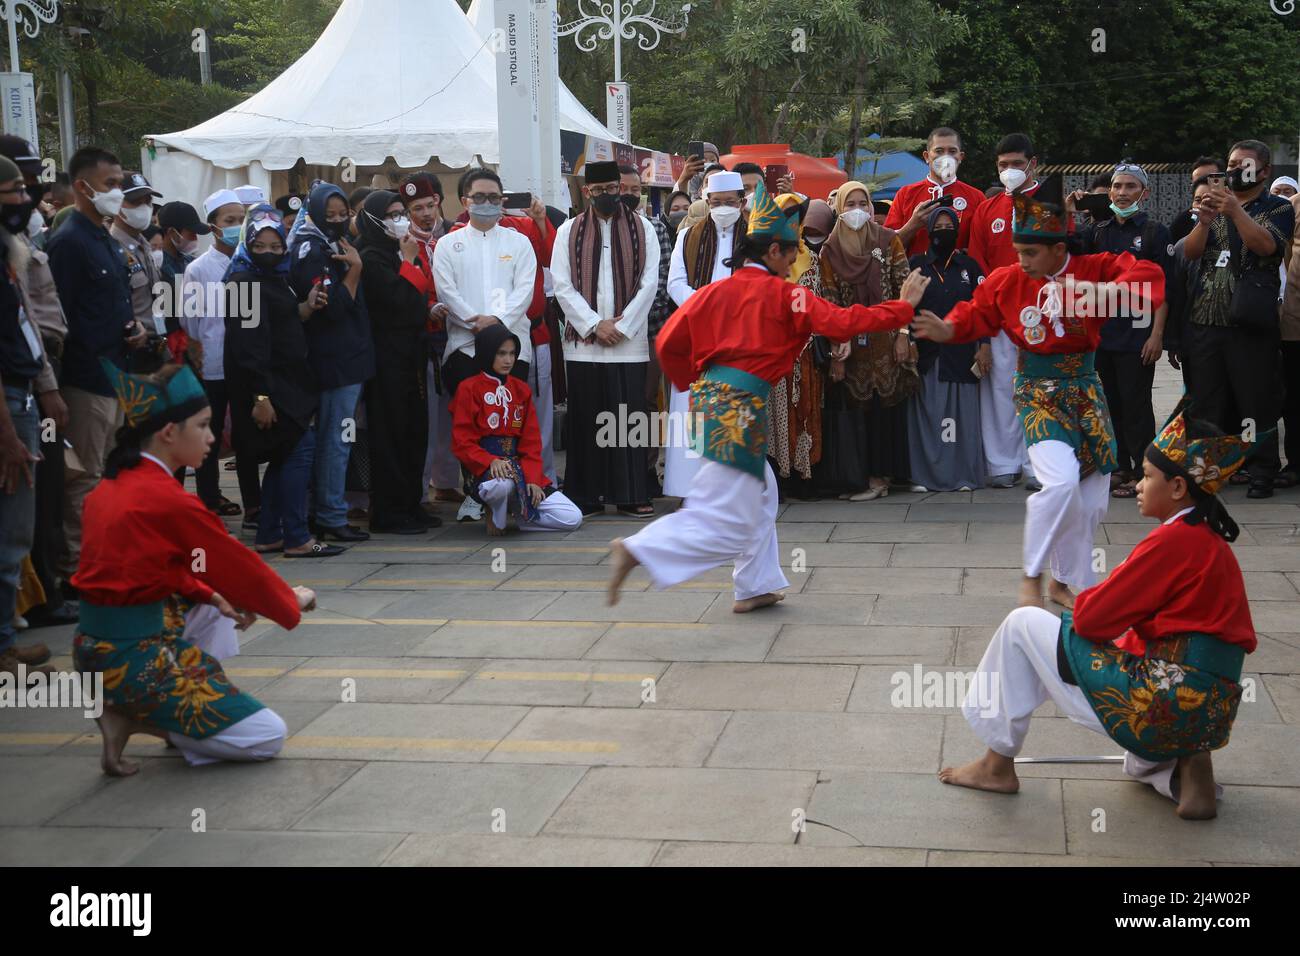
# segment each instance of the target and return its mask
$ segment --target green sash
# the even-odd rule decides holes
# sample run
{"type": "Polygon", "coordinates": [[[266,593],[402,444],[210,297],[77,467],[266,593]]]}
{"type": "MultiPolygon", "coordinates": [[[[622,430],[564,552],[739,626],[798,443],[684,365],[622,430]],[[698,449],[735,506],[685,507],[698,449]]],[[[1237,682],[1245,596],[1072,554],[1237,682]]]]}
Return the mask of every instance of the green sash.
{"type": "Polygon", "coordinates": [[[733,367],[719,365],[709,368],[691,387],[691,412],[702,420],[702,434],[697,433],[695,439],[698,452],[702,456],[754,476],[761,481],[765,480],[769,382],[733,367]]]}
{"type": "Polygon", "coordinates": [[[1038,354],[1021,349],[1019,353],[1018,368],[1014,381],[1014,397],[1018,416],[1028,445],[1047,440],[1063,441],[1073,448],[1079,461],[1081,479],[1096,471],[1108,474],[1117,468],[1117,446],[1102,386],[1094,366],[1094,353],[1038,354]]]}
{"type": "Polygon", "coordinates": [[[1128,653],[1111,644],[1097,644],[1079,635],[1073,628],[1071,611],[1062,613],[1061,638],[1073,676],[1107,733],[1126,750],[1146,760],[1160,762],[1226,746],[1242,692],[1240,682],[1245,650],[1206,634],[1188,633],[1148,642],[1142,658],[1128,653]]]}

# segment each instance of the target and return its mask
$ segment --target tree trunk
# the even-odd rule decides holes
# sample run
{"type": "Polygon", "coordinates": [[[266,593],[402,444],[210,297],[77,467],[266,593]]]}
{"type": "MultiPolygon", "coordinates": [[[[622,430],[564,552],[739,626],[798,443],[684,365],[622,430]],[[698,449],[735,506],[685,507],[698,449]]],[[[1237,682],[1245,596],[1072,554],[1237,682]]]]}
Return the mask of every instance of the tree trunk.
{"type": "Polygon", "coordinates": [[[747,96],[749,116],[753,125],[754,137],[753,142],[762,143],[770,142],[769,135],[770,123],[766,108],[763,103],[763,94],[751,93],[747,96]]]}
{"type": "Polygon", "coordinates": [[[779,141],[786,122],[788,121],[792,100],[804,80],[801,74],[794,82],[782,102],[771,132],[774,141],[779,141]]]}
{"type": "Polygon", "coordinates": [[[865,78],[867,60],[864,54],[859,57],[856,65],[850,123],[845,151],[844,169],[849,178],[853,179],[855,175],[861,130],[863,85],[865,78]]]}

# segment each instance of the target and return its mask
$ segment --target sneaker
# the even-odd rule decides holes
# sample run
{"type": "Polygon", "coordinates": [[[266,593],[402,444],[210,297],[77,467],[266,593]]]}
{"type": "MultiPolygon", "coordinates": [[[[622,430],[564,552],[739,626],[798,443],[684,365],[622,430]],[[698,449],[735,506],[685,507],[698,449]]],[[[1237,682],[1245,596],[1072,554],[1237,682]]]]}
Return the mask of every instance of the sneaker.
{"type": "Polygon", "coordinates": [[[1012,488],[1016,484],[1017,476],[1014,474],[1007,474],[990,477],[988,481],[988,487],[995,488],[1012,488]]]}
{"type": "Polygon", "coordinates": [[[472,521],[477,521],[483,518],[483,505],[473,498],[466,496],[459,507],[456,520],[459,522],[472,521]]]}
{"type": "Polygon", "coordinates": [[[1025,490],[1032,493],[1041,491],[1043,487],[1042,483],[1035,478],[1028,478],[1025,483],[1025,490]]]}
{"type": "Polygon", "coordinates": [[[1274,490],[1272,480],[1263,482],[1251,482],[1249,489],[1247,493],[1247,497],[1253,499],[1259,499],[1270,498],[1274,496],[1274,490]]]}

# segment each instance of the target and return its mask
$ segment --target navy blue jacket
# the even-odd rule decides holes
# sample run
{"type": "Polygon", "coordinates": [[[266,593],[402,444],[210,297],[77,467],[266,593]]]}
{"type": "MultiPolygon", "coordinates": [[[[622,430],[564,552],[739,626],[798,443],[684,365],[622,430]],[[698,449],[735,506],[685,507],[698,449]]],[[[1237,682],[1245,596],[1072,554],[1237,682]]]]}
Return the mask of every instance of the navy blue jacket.
{"type": "MultiPolygon", "coordinates": [[[[909,261],[909,268],[921,268],[931,281],[922,298],[919,308],[931,311],[942,320],[958,302],[970,300],[976,287],[983,280],[984,275],[977,262],[962,250],[955,250],[945,267],[941,268],[930,252],[913,256],[909,261]]],[[[917,340],[918,370],[923,376],[937,360],[939,364],[939,381],[974,385],[979,381],[970,371],[978,346],[989,342],[988,337],[975,341],[958,344],[941,344],[925,340],[917,340]]]]}

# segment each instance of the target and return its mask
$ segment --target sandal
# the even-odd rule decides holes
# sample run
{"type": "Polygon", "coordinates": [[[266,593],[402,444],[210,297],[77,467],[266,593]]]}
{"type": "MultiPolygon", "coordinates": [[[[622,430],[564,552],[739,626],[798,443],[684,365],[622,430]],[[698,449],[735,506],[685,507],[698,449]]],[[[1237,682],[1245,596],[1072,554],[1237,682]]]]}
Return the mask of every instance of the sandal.
{"type": "Polygon", "coordinates": [[[312,543],[311,547],[308,551],[299,552],[283,551],[283,557],[288,558],[322,558],[335,556],[344,553],[347,549],[337,545],[323,544],[317,541],[312,543]]]}
{"type": "Polygon", "coordinates": [[[1111,497],[1118,499],[1130,499],[1136,497],[1136,482],[1128,481],[1118,485],[1110,491],[1111,497]]]}
{"type": "Polygon", "coordinates": [[[641,519],[653,518],[655,514],[653,505],[647,503],[630,507],[623,507],[621,506],[617,509],[619,514],[634,518],[641,519]]]}
{"type": "Polygon", "coordinates": [[[223,496],[220,497],[215,506],[210,506],[209,510],[218,515],[224,517],[242,515],[242,509],[240,505],[223,496]]]}
{"type": "Polygon", "coordinates": [[[1229,483],[1235,485],[1250,484],[1251,478],[1245,469],[1240,469],[1229,478],[1229,483]]]}
{"type": "Polygon", "coordinates": [[[254,551],[260,554],[268,554],[282,552],[284,548],[284,542],[282,540],[273,544],[254,544],[254,551]]]}

